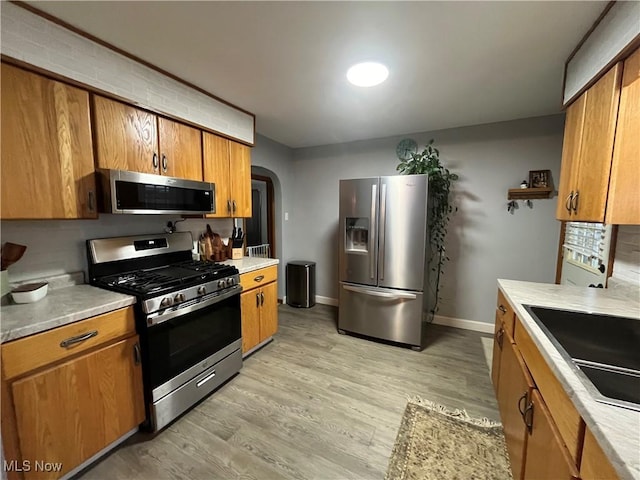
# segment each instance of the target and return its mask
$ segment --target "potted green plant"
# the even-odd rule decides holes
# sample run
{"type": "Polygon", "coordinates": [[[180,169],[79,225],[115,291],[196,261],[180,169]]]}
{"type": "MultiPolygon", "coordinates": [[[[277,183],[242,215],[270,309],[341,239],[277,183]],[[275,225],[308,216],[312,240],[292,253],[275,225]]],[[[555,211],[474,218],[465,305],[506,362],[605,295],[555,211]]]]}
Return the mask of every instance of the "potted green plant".
{"type": "Polygon", "coordinates": [[[396,169],[400,174],[427,174],[429,179],[429,193],[431,197],[428,223],[432,256],[430,264],[434,273],[435,303],[431,311],[436,313],[440,299],[440,278],[444,273],[443,265],[449,258],[446,254],[445,240],[448,232],[447,227],[452,214],[458,209],[453,202],[451,191],[453,182],[459,179],[457,174],[451,172],[442,165],[439,156],[439,150],[433,146],[434,141],[432,138],[421,152],[403,150],[404,154],[398,153],[400,161],[396,169]]]}

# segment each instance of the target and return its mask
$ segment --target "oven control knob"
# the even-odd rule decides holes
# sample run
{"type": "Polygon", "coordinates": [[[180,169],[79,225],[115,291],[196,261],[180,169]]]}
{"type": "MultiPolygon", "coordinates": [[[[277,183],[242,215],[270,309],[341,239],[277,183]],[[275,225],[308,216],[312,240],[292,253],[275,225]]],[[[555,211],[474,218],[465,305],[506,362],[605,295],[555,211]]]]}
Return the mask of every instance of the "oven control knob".
{"type": "Polygon", "coordinates": [[[206,294],[206,290],[205,286],[200,286],[197,291],[198,295],[204,295],[206,294]]]}
{"type": "Polygon", "coordinates": [[[217,285],[218,287],[218,288],[222,289],[226,287],[226,284],[224,280],[219,280],[217,285]]]}
{"type": "Polygon", "coordinates": [[[160,304],[160,308],[166,308],[172,305],[173,302],[171,298],[170,297],[166,297],[162,299],[160,304]]]}
{"type": "Polygon", "coordinates": [[[173,300],[175,304],[176,303],[184,302],[186,299],[185,295],[182,293],[178,293],[174,298],[173,300]]]}
{"type": "Polygon", "coordinates": [[[233,285],[234,283],[234,279],[231,277],[230,277],[226,279],[226,285],[229,287],[233,285]]]}

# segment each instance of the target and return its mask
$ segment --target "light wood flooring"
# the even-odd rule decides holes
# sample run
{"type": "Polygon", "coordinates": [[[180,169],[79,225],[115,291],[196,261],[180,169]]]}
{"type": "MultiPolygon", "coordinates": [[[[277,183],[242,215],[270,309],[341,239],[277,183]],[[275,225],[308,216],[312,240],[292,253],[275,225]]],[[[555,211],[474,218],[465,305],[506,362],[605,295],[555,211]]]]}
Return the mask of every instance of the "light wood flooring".
{"type": "Polygon", "coordinates": [[[83,479],[305,479],[383,479],[408,396],[416,395],[441,403],[451,408],[465,408],[470,415],[500,420],[481,339],[488,335],[429,324],[425,334],[427,347],[421,352],[336,333],[337,308],[320,305],[307,309],[297,309],[284,305],[279,307],[279,330],[273,342],[246,359],[241,373],[203,402],[155,436],[138,434],[82,474],[83,479]]]}

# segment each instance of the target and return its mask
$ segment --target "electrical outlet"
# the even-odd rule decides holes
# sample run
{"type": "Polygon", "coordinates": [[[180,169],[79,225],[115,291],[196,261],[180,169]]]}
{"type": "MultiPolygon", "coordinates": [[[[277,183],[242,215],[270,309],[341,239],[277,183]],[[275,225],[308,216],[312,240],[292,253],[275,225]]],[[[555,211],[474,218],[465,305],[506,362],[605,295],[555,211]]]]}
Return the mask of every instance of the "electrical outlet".
{"type": "Polygon", "coordinates": [[[289,213],[287,212],[285,212],[285,216],[284,220],[287,221],[288,221],[289,217],[289,213]]]}

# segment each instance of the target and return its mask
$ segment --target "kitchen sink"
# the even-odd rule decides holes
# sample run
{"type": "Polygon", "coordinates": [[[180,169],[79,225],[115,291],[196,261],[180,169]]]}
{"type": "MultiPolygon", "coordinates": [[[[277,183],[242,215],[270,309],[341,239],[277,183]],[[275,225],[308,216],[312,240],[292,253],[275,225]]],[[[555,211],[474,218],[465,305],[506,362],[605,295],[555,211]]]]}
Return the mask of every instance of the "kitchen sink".
{"type": "Polygon", "coordinates": [[[571,311],[526,305],[526,309],[564,357],[578,367],[579,376],[596,401],[640,411],[640,320],[631,318],[571,311]]]}

